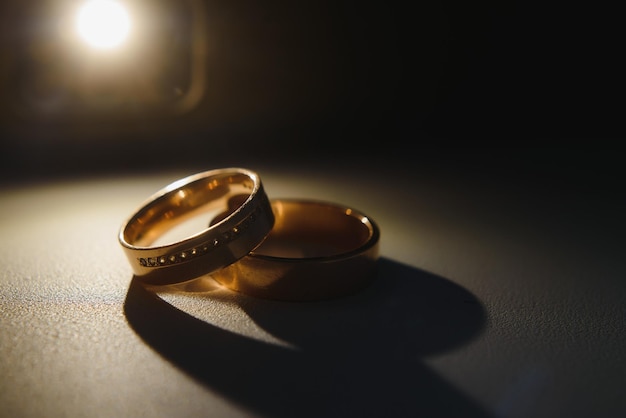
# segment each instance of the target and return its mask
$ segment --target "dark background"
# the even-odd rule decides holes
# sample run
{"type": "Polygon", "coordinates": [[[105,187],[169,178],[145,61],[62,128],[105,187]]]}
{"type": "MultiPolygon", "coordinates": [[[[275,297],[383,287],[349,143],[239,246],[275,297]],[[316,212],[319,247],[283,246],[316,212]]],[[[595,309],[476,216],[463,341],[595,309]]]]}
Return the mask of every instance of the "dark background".
{"type": "MultiPolygon", "coordinates": [[[[207,94],[194,110],[182,116],[108,117],[81,117],[52,120],[13,113],[17,99],[10,87],[20,75],[7,69],[0,74],[2,178],[10,183],[18,179],[202,166],[210,168],[215,161],[237,164],[261,160],[279,164],[297,164],[315,161],[336,164],[350,160],[375,159],[398,164],[437,164],[522,175],[552,174],[566,172],[580,181],[605,182],[619,178],[623,129],[624,68],[621,63],[623,30],[618,13],[597,6],[536,4],[517,2],[428,0],[423,2],[321,1],[294,2],[279,0],[260,2],[241,0],[225,2],[205,1],[210,49],[207,68],[207,94]]],[[[25,46],[10,32],[21,25],[15,2],[4,3],[1,51],[5,62],[25,46]]]]}

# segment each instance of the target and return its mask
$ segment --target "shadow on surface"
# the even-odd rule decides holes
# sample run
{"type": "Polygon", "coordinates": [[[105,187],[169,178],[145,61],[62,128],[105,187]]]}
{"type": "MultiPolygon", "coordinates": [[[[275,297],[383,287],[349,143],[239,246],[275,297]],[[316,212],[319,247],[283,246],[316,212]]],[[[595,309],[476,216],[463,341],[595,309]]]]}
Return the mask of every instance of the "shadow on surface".
{"type": "Polygon", "coordinates": [[[240,295],[241,308],[264,330],[293,345],[293,349],[262,342],[227,331],[195,318],[172,306],[144,287],[135,278],[131,283],[125,305],[125,314],[132,328],[152,347],[165,358],[198,380],[242,406],[259,414],[276,417],[315,417],[348,416],[371,417],[442,416],[487,417],[487,412],[425,365],[422,360],[423,355],[438,353],[465,344],[481,332],[487,320],[481,304],[472,294],[450,281],[388,259],[380,259],[378,278],[369,288],[353,296],[330,301],[307,303],[292,303],[255,299],[240,295]]]}

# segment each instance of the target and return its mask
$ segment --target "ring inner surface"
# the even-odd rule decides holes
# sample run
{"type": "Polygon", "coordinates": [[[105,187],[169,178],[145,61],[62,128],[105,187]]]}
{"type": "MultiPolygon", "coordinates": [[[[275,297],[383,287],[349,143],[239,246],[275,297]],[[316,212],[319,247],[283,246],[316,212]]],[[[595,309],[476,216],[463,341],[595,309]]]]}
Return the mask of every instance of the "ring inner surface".
{"type": "Polygon", "coordinates": [[[364,246],[373,237],[373,228],[367,218],[348,209],[316,202],[305,202],[273,201],[272,205],[275,216],[275,225],[262,244],[252,252],[252,256],[262,256],[280,258],[303,259],[346,255],[364,246]]]}
{"type": "Polygon", "coordinates": [[[251,195],[254,188],[254,180],[244,174],[233,173],[233,174],[216,175],[194,181],[162,195],[140,210],[129,222],[124,231],[123,236],[127,243],[134,246],[143,247],[153,245],[158,241],[158,245],[167,245],[198,234],[207,229],[208,219],[220,213],[222,220],[237,210],[251,195]],[[192,221],[198,217],[197,223],[192,221]]]}

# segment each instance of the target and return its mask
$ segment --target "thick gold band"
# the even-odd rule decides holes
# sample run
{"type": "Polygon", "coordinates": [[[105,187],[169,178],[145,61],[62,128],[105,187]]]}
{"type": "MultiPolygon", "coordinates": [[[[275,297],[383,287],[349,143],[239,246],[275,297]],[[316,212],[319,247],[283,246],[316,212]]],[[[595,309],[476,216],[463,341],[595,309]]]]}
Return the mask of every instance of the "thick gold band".
{"type": "Polygon", "coordinates": [[[379,228],[373,220],[355,209],[318,201],[277,199],[271,201],[275,220],[274,227],[262,244],[240,260],[211,274],[215,280],[230,289],[261,298],[295,301],[308,301],[328,299],[352,294],[368,285],[375,276],[379,249],[379,228]]]}
{"type": "Polygon", "coordinates": [[[274,225],[274,215],[259,176],[250,170],[238,168],[227,168],[208,171],[183,178],[167,186],[151,196],[123,226],[119,234],[119,240],[136,276],[142,281],[152,284],[173,284],[193,279],[220,269],[233,263],[250,252],[262,242],[274,225]],[[181,240],[164,244],[152,245],[175,227],[197,216],[206,216],[205,229],[181,240]],[[206,227],[212,218],[211,226],[206,227]]]}

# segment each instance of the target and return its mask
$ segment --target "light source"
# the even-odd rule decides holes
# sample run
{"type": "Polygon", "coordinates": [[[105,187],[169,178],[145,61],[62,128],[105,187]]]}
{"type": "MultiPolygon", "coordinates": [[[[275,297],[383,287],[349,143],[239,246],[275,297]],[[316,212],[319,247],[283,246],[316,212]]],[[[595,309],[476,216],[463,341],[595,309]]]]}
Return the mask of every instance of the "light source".
{"type": "Polygon", "coordinates": [[[36,120],[46,120],[74,127],[91,125],[98,120],[109,126],[111,121],[127,121],[181,114],[193,109],[204,95],[206,24],[203,0],[60,0],[52,2],[14,2],[9,10],[14,15],[1,18],[11,25],[4,33],[10,34],[12,46],[0,64],[0,99],[6,100],[12,114],[4,116],[9,120],[26,120],[26,129],[36,120]]]}
{"type": "Polygon", "coordinates": [[[126,39],[129,34],[131,26],[131,19],[127,10],[121,3],[111,0],[89,0],[80,7],[76,15],[76,29],[80,37],[91,46],[97,49],[110,49],[120,46],[126,39]]]}

